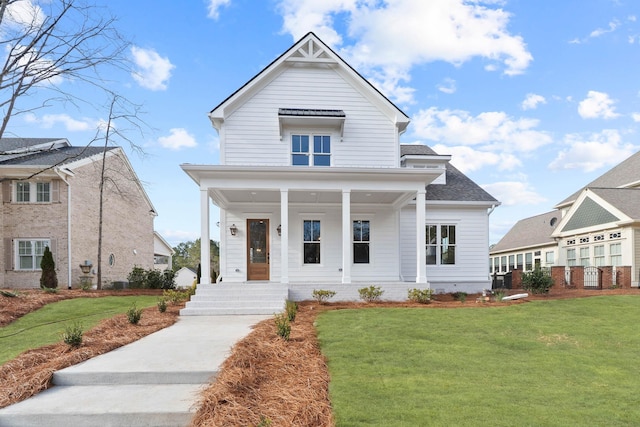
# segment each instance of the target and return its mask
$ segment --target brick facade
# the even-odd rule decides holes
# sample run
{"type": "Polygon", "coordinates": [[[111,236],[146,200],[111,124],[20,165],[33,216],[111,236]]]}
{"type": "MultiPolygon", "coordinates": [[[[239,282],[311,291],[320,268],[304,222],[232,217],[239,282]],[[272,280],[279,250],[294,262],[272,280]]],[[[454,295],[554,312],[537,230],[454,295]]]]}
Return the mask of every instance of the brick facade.
{"type": "MultiPolygon", "coordinates": [[[[631,288],[631,282],[632,272],[630,266],[620,266],[616,267],[608,266],[598,267],[599,273],[599,287],[606,289],[617,287],[622,288],[631,288]]],[[[551,275],[555,288],[576,288],[580,289],[584,288],[584,266],[575,266],[569,267],[568,278],[565,266],[553,266],[551,269],[551,275]]],[[[522,271],[515,268],[512,272],[512,289],[522,289],[522,271]]]]}

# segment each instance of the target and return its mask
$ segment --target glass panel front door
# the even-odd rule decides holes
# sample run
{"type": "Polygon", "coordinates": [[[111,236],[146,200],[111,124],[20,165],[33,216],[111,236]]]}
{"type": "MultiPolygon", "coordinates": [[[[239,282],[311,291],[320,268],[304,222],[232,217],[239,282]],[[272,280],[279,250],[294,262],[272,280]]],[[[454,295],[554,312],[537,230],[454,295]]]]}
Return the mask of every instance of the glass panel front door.
{"type": "Polygon", "coordinates": [[[247,265],[247,280],[269,280],[269,263],[270,259],[269,248],[269,219],[247,219],[247,265]]]}

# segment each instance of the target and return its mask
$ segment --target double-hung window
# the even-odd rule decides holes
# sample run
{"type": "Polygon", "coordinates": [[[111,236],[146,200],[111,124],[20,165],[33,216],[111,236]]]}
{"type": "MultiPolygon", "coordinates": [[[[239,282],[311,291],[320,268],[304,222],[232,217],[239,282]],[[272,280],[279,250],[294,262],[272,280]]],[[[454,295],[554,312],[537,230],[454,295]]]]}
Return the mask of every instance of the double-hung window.
{"type": "Polygon", "coordinates": [[[567,249],[567,253],[566,257],[567,261],[567,266],[575,266],[577,265],[576,258],[576,249],[574,248],[570,248],[572,249],[567,249]]]}
{"type": "Polygon", "coordinates": [[[599,267],[600,267],[605,265],[605,256],[604,245],[598,245],[594,246],[594,266],[599,267]]]}
{"type": "Polygon", "coordinates": [[[366,264],[370,263],[370,220],[353,220],[353,260],[354,264],[366,264]]]}
{"type": "Polygon", "coordinates": [[[321,246],[320,248],[321,228],[321,224],[319,220],[303,220],[303,246],[304,258],[303,260],[304,264],[320,264],[321,246]]]}
{"type": "Polygon", "coordinates": [[[328,135],[317,135],[291,134],[291,161],[293,166],[331,166],[331,137],[328,135]]]}
{"type": "Polygon", "coordinates": [[[18,270],[39,270],[45,248],[51,244],[49,240],[16,240],[17,256],[17,264],[18,270]]]}
{"type": "Polygon", "coordinates": [[[589,247],[581,247],[580,249],[579,247],[580,264],[581,266],[585,266],[585,267],[590,265],[590,251],[589,247]]]}
{"type": "MultiPolygon", "coordinates": [[[[456,225],[440,225],[426,224],[426,261],[427,265],[448,265],[455,264],[456,242],[456,225]]],[[[503,264],[506,268],[506,256],[503,264]]]]}
{"type": "Polygon", "coordinates": [[[621,265],[622,262],[621,243],[614,243],[610,244],[610,257],[611,265],[615,267],[621,265]]]}
{"type": "Polygon", "coordinates": [[[47,203],[51,202],[51,182],[41,182],[15,181],[15,201],[19,203],[47,203]]]}

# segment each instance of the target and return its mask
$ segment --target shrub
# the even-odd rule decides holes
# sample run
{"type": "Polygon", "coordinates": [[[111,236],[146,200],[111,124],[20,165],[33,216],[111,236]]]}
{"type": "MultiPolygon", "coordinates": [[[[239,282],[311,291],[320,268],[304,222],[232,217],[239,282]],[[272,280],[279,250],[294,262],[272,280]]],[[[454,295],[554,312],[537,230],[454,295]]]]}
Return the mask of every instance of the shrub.
{"type": "Polygon", "coordinates": [[[143,288],[145,283],[146,274],[144,269],[140,267],[134,266],[133,270],[128,274],[129,287],[135,289],[143,288]]]}
{"type": "Polygon", "coordinates": [[[430,289],[421,289],[415,288],[408,290],[408,299],[414,302],[417,302],[423,304],[430,304],[433,291],[430,289]]]}
{"type": "Polygon", "coordinates": [[[371,286],[363,288],[358,289],[359,294],[361,299],[367,302],[372,302],[379,301],[384,292],[379,286],[375,286],[371,285],[371,286]]]}
{"type": "Polygon", "coordinates": [[[256,426],[257,427],[270,427],[272,426],[272,422],[270,419],[263,416],[261,416],[260,421],[256,426]]]}
{"type": "Polygon", "coordinates": [[[553,281],[548,271],[543,270],[538,267],[532,271],[523,273],[522,278],[522,285],[523,289],[529,291],[534,294],[539,294],[548,293],[550,289],[553,285],[553,281]]]}
{"type": "Polygon", "coordinates": [[[128,309],[126,314],[129,322],[132,324],[138,324],[142,316],[142,309],[137,307],[135,303],[133,303],[133,305],[128,309]]]}
{"type": "Polygon", "coordinates": [[[164,297],[158,299],[157,305],[159,312],[163,313],[166,312],[167,306],[167,301],[164,297]]]}
{"type": "Polygon", "coordinates": [[[493,291],[494,300],[497,302],[501,302],[503,297],[507,294],[506,293],[505,291],[501,289],[498,289],[493,291]]]}
{"type": "Polygon", "coordinates": [[[285,310],[287,314],[288,319],[290,322],[294,322],[298,309],[298,305],[295,301],[287,300],[286,299],[285,306],[285,310]]]}
{"type": "Polygon", "coordinates": [[[335,291],[327,290],[318,290],[314,289],[312,295],[315,300],[320,304],[324,304],[327,300],[333,297],[336,293],[335,291]]]}
{"type": "Polygon", "coordinates": [[[454,299],[459,301],[462,303],[466,302],[467,294],[466,292],[454,292],[452,295],[454,299]]]}
{"type": "Polygon", "coordinates": [[[135,266],[128,275],[129,287],[136,289],[142,288],[157,289],[175,289],[175,273],[170,270],[166,270],[163,272],[154,269],[144,270],[143,268],[135,266]]]}
{"type": "Polygon", "coordinates": [[[41,273],[40,284],[41,288],[51,289],[55,289],[58,285],[58,281],[55,269],[55,263],[51,252],[48,246],[45,246],[43,257],[41,261],[40,266],[42,271],[41,273]]]}
{"type": "Polygon", "coordinates": [[[277,329],[277,334],[285,340],[288,341],[290,336],[291,328],[290,322],[287,315],[281,313],[275,315],[275,322],[277,329]]]}
{"type": "Polygon", "coordinates": [[[71,347],[75,348],[79,347],[82,343],[83,337],[83,331],[82,324],[78,322],[75,322],[71,325],[67,325],[62,335],[63,342],[67,344],[71,347]]]}
{"type": "Polygon", "coordinates": [[[59,291],[58,290],[57,288],[49,288],[43,287],[42,290],[46,293],[51,294],[55,294],[59,291]]]}
{"type": "Polygon", "coordinates": [[[189,299],[191,295],[190,290],[186,290],[182,291],[174,289],[168,289],[163,291],[163,298],[169,301],[174,305],[177,305],[189,299]]]}

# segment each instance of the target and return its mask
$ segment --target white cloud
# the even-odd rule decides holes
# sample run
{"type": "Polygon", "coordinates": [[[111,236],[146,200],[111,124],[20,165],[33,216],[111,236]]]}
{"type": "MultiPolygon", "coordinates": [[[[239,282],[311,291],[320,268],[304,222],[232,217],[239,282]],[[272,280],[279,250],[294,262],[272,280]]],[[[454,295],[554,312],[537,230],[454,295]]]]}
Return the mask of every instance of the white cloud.
{"type": "Polygon", "coordinates": [[[581,117],[585,119],[592,119],[596,118],[611,119],[620,115],[615,112],[614,101],[606,93],[595,91],[589,91],[586,98],[579,103],[578,112],[581,117]]]}
{"type": "Polygon", "coordinates": [[[437,88],[442,92],[447,94],[451,94],[455,93],[457,89],[455,80],[454,80],[450,78],[445,78],[442,83],[439,84],[437,88]]]}
{"type": "Polygon", "coordinates": [[[135,46],[131,46],[131,50],[137,69],[132,75],[135,80],[143,87],[152,90],[165,90],[173,68],[176,68],[167,57],[161,57],[154,49],[146,49],[135,46]]]}
{"type": "Polygon", "coordinates": [[[482,185],[482,188],[488,192],[498,200],[501,202],[501,206],[509,206],[534,205],[546,202],[547,200],[544,196],[536,192],[527,182],[513,181],[505,181],[482,185]]]}
{"type": "Polygon", "coordinates": [[[11,2],[7,5],[7,9],[3,18],[3,24],[7,23],[11,25],[15,25],[27,28],[37,28],[45,21],[45,14],[39,5],[35,4],[30,0],[19,0],[17,1],[11,2]]]}
{"type": "Polygon", "coordinates": [[[25,116],[25,121],[28,123],[34,123],[40,125],[42,128],[49,129],[58,124],[62,124],[66,130],[71,132],[76,131],[81,131],[94,130],[98,128],[101,122],[85,118],[78,120],[66,114],[47,114],[39,118],[33,114],[29,114],[25,116]]]}
{"type": "MultiPolygon", "coordinates": [[[[501,3],[490,1],[440,0],[398,0],[383,2],[355,0],[280,0],[280,10],[283,16],[283,30],[297,39],[312,30],[328,44],[335,48],[340,48],[341,55],[356,68],[369,75],[374,73],[376,82],[384,86],[399,89],[403,98],[411,94],[406,85],[410,77],[409,72],[413,66],[436,61],[444,61],[458,66],[476,56],[490,62],[491,68],[501,65],[504,73],[510,75],[522,74],[533,60],[521,36],[511,35],[507,29],[511,15],[500,7],[501,3]],[[349,40],[345,41],[335,29],[340,26],[346,26],[349,40]]],[[[386,92],[398,103],[397,92],[386,92]]]]}
{"type": "Polygon", "coordinates": [[[542,96],[537,94],[529,93],[528,95],[527,93],[525,100],[522,102],[521,107],[524,110],[536,109],[539,104],[546,104],[546,99],[542,96]]]}
{"type": "Polygon", "coordinates": [[[230,4],[230,0],[208,0],[208,17],[217,20],[219,16],[219,9],[230,4]]]}
{"type": "Polygon", "coordinates": [[[465,111],[457,110],[440,110],[433,107],[426,110],[420,110],[412,119],[412,125],[413,133],[418,137],[452,145],[481,146],[484,151],[517,152],[530,152],[553,141],[548,133],[536,130],[539,121],[535,119],[523,118],[516,119],[509,117],[505,112],[485,112],[475,116],[465,111]]]}
{"type": "Polygon", "coordinates": [[[438,144],[431,147],[438,153],[452,155],[451,163],[463,173],[469,173],[483,168],[489,166],[501,171],[512,170],[522,166],[521,161],[513,154],[504,152],[498,153],[491,151],[483,150],[479,150],[466,146],[449,146],[438,144]]]}
{"type": "Polygon", "coordinates": [[[568,147],[564,150],[560,151],[555,159],[550,163],[549,168],[553,170],[570,169],[577,169],[587,172],[593,171],[606,166],[612,166],[618,164],[620,160],[631,156],[638,148],[631,144],[622,142],[622,138],[618,130],[612,129],[606,129],[598,133],[594,133],[586,135],[582,134],[569,134],[565,136],[564,142],[568,147]]]}
{"type": "Polygon", "coordinates": [[[640,122],[640,113],[636,112],[635,112],[633,113],[632,114],[632,118],[634,122],[640,122]]]}
{"type": "Polygon", "coordinates": [[[188,148],[197,146],[197,143],[195,139],[192,135],[188,133],[186,129],[182,128],[171,128],[169,136],[163,136],[158,138],[158,141],[161,146],[173,150],[179,150],[183,148],[188,148]]]}
{"type": "Polygon", "coordinates": [[[614,20],[609,22],[608,28],[599,28],[595,30],[594,30],[590,33],[589,37],[594,38],[599,37],[605,34],[613,32],[618,28],[620,24],[617,20],[614,20]]]}

